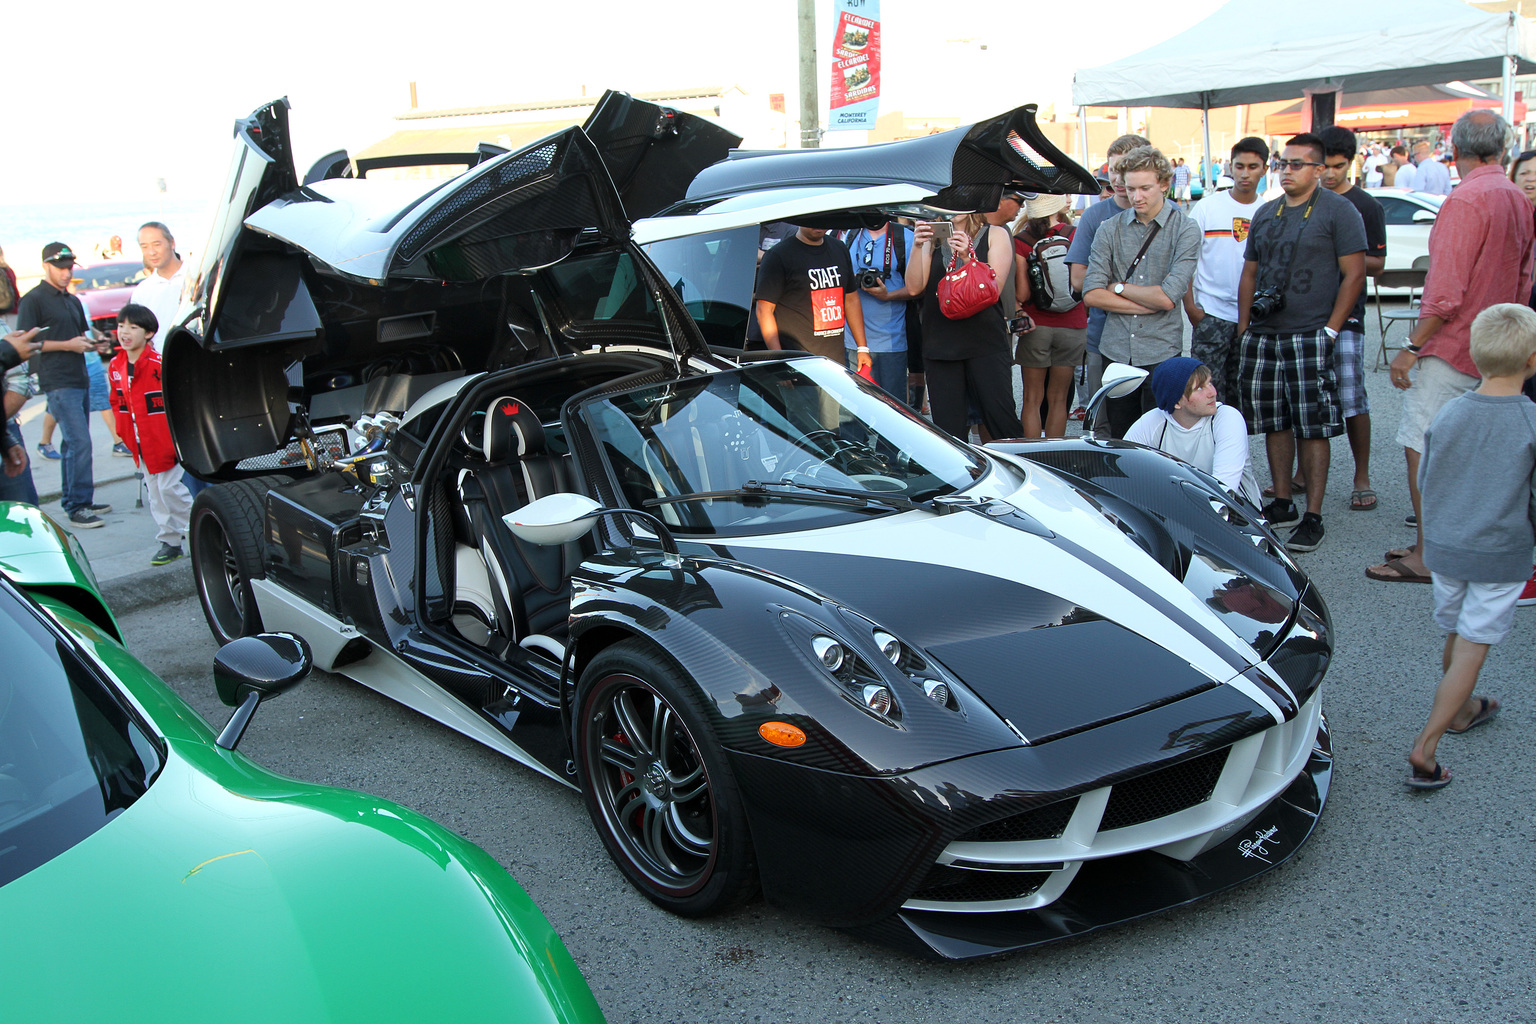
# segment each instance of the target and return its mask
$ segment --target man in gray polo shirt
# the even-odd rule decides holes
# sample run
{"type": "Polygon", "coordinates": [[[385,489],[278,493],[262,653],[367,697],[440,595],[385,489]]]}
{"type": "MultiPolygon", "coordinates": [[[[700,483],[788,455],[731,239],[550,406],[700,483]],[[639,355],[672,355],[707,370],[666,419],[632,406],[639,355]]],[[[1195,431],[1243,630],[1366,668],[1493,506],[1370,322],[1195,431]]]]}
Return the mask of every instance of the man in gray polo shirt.
{"type": "MultiPolygon", "coordinates": [[[[1123,175],[1131,208],[1107,220],[1095,236],[1084,284],[1084,301],[1091,307],[1107,311],[1099,346],[1104,359],[1149,369],[1182,352],[1183,322],[1180,306],[1196,270],[1201,244],[1199,228],[1177,205],[1165,200],[1173,168],[1159,150],[1149,146],[1135,149],[1121,157],[1117,168],[1123,175]]],[[[1155,397],[1147,386],[1124,398],[1108,401],[1110,433],[1120,438],[1142,414],[1155,406],[1155,397]]]]}

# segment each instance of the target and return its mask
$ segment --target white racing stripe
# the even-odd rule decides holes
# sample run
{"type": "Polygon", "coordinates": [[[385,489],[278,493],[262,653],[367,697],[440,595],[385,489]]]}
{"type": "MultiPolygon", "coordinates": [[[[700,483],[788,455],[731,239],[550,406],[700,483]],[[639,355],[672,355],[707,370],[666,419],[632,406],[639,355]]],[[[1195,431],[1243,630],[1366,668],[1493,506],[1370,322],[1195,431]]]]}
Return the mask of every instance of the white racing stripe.
{"type": "MultiPolygon", "coordinates": [[[[1091,610],[1145,638],[1182,659],[1213,680],[1233,686],[1280,722],[1284,712],[1262,690],[1233,670],[1229,660],[1113,578],[1040,537],[965,511],[940,516],[911,510],[869,522],[788,534],[730,539],[727,546],[838,554],[945,565],[1030,586],[1091,610]]],[[[1261,661],[1257,652],[1227,627],[1213,611],[1169,575],[1155,560],[1058,478],[1039,467],[1030,467],[1028,483],[1003,499],[1152,588],[1179,611],[1201,625],[1245,665],[1261,661]]],[[[972,490],[971,494],[986,494],[993,477],[972,490]]]]}

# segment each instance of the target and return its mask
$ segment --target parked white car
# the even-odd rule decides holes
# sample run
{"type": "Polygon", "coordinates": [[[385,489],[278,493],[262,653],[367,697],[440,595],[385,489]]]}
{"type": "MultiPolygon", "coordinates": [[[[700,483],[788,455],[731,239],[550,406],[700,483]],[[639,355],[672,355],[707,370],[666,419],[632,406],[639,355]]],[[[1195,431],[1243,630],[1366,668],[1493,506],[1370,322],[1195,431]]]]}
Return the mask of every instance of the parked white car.
{"type": "Polygon", "coordinates": [[[1445,196],[1397,188],[1371,188],[1365,190],[1382,204],[1385,215],[1387,242],[1386,270],[1423,268],[1428,266],[1428,240],[1430,232],[1445,196]]]}

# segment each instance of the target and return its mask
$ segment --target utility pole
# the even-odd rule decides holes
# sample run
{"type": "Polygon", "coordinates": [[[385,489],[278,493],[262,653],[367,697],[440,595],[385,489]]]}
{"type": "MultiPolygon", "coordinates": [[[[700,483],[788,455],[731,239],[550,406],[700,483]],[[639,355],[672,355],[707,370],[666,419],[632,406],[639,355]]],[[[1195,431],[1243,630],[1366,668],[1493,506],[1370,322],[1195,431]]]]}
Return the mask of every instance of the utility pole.
{"type": "Polygon", "coordinates": [[[798,0],[798,35],[801,148],[819,148],[820,131],[819,126],[819,103],[817,93],[817,62],[815,38],[815,13],[814,0],[798,0]]]}

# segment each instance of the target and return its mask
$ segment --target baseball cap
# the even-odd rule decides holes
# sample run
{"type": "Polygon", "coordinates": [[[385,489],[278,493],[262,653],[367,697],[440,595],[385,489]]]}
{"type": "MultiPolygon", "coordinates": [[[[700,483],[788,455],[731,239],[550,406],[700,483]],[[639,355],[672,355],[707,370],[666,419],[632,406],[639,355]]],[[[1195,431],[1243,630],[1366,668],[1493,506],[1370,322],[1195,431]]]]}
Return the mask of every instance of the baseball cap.
{"type": "Polygon", "coordinates": [[[61,242],[51,242],[42,249],[42,261],[60,266],[65,266],[77,262],[77,258],[69,246],[61,242]]]}

